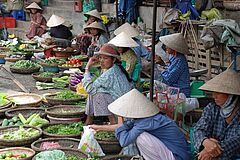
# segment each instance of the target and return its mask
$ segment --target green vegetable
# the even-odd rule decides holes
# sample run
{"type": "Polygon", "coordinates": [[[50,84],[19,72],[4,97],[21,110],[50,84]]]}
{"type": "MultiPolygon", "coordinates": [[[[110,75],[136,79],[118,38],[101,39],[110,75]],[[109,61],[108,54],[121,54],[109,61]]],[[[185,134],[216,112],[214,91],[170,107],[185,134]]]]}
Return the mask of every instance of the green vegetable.
{"type": "Polygon", "coordinates": [[[7,119],[4,119],[2,123],[2,126],[8,126],[9,123],[7,119]]]}
{"type": "Polygon", "coordinates": [[[25,124],[26,124],[26,120],[22,114],[20,113],[19,112],[18,116],[22,123],[25,124]]]}
{"type": "Polygon", "coordinates": [[[54,58],[50,58],[43,61],[45,62],[43,63],[51,65],[57,64],[61,64],[65,62],[66,61],[62,59],[58,59],[53,57],[54,58]]]}
{"type": "Polygon", "coordinates": [[[23,158],[27,158],[27,154],[24,153],[23,155],[22,153],[20,157],[23,158]]]}
{"type": "Polygon", "coordinates": [[[105,138],[116,139],[114,132],[113,132],[99,131],[101,132],[97,132],[95,135],[96,138],[105,138]]]}
{"type": "Polygon", "coordinates": [[[79,123],[67,124],[59,124],[50,126],[43,130],[46,132],[52,134],[80,134],[83,130],[83,123],[81,122],[77,122],[79,123]]]}
{"type": "Polygon", "coordinates": [[[0,107],[5,105],[9,103],[9,101],[6,97],[7,95],[3,93],[0,93],[0,107]]]}
{"type": "Polygon", "coordinates": [[[66,160],[65,153],[63,151],[59,150],[53,150],[51,151],[45,151],[41,152],[36,155],[36,159],[34,160],[47,160],[45,159],[50,160],[66,160]]]}
{"type": "Polygon", "coordinates": [[[41,77],[52,77],[56,74],[49,72],[44,72],[38,75],[41,77]]]}
{"type": "Polygon", "coordinates": [[[13,67],[21,69],[28,69],[40,67],[38,64],[29,60],[20,60],[16,62],[13,66],[13,67]]]}
{"type": "Polygon", "coordinates": [[[54,98],[63,100],[68,99],[76,99],[83,98],[81,96],[69,90],[67,90],[57,93],[56,97],[55,95],[54,98]]]}

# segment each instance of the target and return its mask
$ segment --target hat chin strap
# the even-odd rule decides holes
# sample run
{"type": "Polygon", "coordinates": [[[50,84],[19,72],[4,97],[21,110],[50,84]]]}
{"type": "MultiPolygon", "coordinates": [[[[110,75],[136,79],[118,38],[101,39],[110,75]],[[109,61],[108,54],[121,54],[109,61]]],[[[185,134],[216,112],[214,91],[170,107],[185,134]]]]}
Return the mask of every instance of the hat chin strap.
{"type": "Polygon", "coordinates": [[[234,95],[229,95],[228,99],[227,100],[224,104],[222,107],[221,105],[220,114],[223,118],[228,118],[231,114],[234,108],[235,107],[238,100],[238,96],[234,95]]]}

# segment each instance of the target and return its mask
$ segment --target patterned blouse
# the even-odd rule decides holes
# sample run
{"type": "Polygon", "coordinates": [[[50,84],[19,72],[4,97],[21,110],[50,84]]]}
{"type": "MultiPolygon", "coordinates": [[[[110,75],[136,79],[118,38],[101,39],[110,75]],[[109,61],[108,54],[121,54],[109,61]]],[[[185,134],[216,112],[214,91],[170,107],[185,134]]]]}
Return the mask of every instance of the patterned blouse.
{"type": "Polygon", "coordinates": [[[111,94],[114,100],[115,100],[132,89],[133,88],[133,84],[129,82],[124,74],[118,66],[114,64],[113,67],[112,67],[106,71],[99,77],[93,82],[91,75],[88,73],[84,74],[84,77],[82,81],[85,89],[88,93],[93,95],[97,93],[107,93],[111,94]]]}
{"type": "Polygon", "coordinates": [[[137,57],[134,52],[133,50],[129,49],[129,50],[121,54],[120,53],[121,61],[125,61],[126,62],[126,66],[125,68],[131,78],[132,76],[132,74],[134,70],[134,68],[137,62],[137,57]]]}
{"type": "Polygon", "coordinates": [[[194,128],[193,139],[194,145],[197,151],[201,151],[202,147],[203,149],[202,143],[204,139],[209,138],[213,138],[218,140],[220,145],[223,149],[223,154],[218,158],[222,160],[227,160],[232,159],[234,155],[240,155],[240,111],[238,111],[236,115],[234,117],[231,123],[227,125],[225,120],[220,114],[220,107],[218,106],[214,103],[209,103],[204,109],[203,113],[201,117],[197,123],[194,128]]]}

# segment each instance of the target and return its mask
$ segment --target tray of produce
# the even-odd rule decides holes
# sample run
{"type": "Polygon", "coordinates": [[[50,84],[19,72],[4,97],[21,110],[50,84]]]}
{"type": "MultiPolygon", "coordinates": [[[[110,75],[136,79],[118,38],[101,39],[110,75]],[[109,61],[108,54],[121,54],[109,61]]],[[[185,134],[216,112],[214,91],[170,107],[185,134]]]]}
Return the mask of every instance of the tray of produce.
{"type": "Polygon", "coordinates": [[[8,126],[6,127],[1,127],[0,130],[0,144],[4,146],[22,146],[29,145],[33,142],[40,138],[42,134],[42,130],[40,128],[31,126],[8,126]]]}
{"type": "Polygon", "coordinates": [[[11,62],[15,62],[20,60],[24,60],[26,58],[22,55],[11,55],[9,56],[4,58],[6,61],[11,62]]]}
{"type": "Polygon", "coordinates": [[[28,74],[32,73],[37,72],[40,70],[40,66],[36,63],[29,60],[20,60],[18,61],[14,64],[10,65],[10,71],[14,73],[28,74]]]}
{"type": "Polygon", "coordinates": [[[61,64],[65,63],[65,60],[64,59],[60,59],[53,57],[49,57],[51,58],[46,59],[42,62],[39,63],[40,65],[45,66],[55,66],[56,67],[61,64]]]}
{"type": "Polygon", "coordinates": [[[65,118],[75,117],[79,117],[85,113],[85,109],[75,105],[60,105],[52,107],[46,109],[45,111],[47,115],[54,117],[65,118]]]}
{"type": "Polygon", "coordinates": [[[67,58],[70,60],[74,60],[87,61],[88,60],[88,56],[86,55],[77,55],[67,58]]]}
{"type": "Polygon", "coordinates": [[[32,160],[43,160],[50,159],[48,160],[52,159],[53,156],[54,158],[54,160],[94,160],[91,158],[87,158],[87,155],[80,151],[81,150],[75,149],[63,148],[65,149],[61,149],[51,150],[43,151],[34,156],[32,160]]]}
{"type": "Polygon", "coordinates": [[[19,115],[20,112],[25,118],[27,118],[34,114],[39,114],[41,118],[42,117],[45,117],[46,115],[45,110],[40,108],[31,108],[25,107],[23,108],[19,108],[11,109],[5,112],[5,115],[9,118],[11,118],[19,115]]]}
{"type": "Polygon", "coordinates": [[[114,132],[106,131],[100,131],[98,132],[94,135],[97,140],[108,141],[114,142],[118,142],[117,138],[115,136],[114,132]]]}
{"type": "Polygon", "coordinates": [[[34,158],[35,152],[35,151],[29,148],[21,147],[10,147],[12,148],[8,148],[0,149],[0,159],[3,160],[19,160],[17,159],[22,160],[32,160],[33,156],[34,158]]]}
{"type": "Polygon", "coordinates": [[[70,148],[78,149],[78,146],[80,142],[80,139],[70,138],[47,138],[45,139],[40,139],[36,141],[31,144],[31,148],[36,151],[39,152],[46,150],[53,149],[70,148]]]}
{"type": "Polygon", "coordinates": [[[83,123],[81,122],[76,122],[78,123],[66,124],[48,124],[44,125],[41,127],[43,131],[43,136],[46,137],[64,138],[81,138],[81,134],[83,130],[83,123]]]}
{"type": "Polygon", "coordinates": [[[52,78],[57,78],[61,76],[61,74],[50,72],[36,72],[38,73],[33,73],[32,76],[35,80],[42,82],[52,82],[52,78]]]}
{"type": "Polygon", "coordinates": [[[1,94],[0,92],[0,110],[11,107],[12,103],[6,96],[5,94],[1,94]]]}
{"type": "Polygon", "coordinates": [[[79,95],[74,92],[69,90],[65,90],[65,91],[60,92],[53,95],[46,95],[45,97],[48,103],[54,105],[67,105],[74,104],[80,101],[85,100],[85,97],[79,95]]]}
{"type": "Polygon", "coordinates": [[[28,94],[19,94],[8,96],[7,98],[13,102],[18,106],[33,107],[39,106],[42,100],[42,97],[39,95],[30,93],[28,94]]]}

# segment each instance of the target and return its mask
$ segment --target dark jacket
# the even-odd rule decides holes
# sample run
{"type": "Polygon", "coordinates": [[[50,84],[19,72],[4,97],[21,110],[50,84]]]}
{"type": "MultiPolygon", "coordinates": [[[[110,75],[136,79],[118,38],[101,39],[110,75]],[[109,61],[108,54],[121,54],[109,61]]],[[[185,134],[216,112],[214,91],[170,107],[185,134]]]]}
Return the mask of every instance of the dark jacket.
{"type": "Polygon", "coordinates": [[[56,38],[66,39],[70,39],[72,38],[72,34],[68,27],[67,27],[63,25],[58,25],[60,26],[52,27],[51,26],[50,32],[50,36],[56,38]]]}

